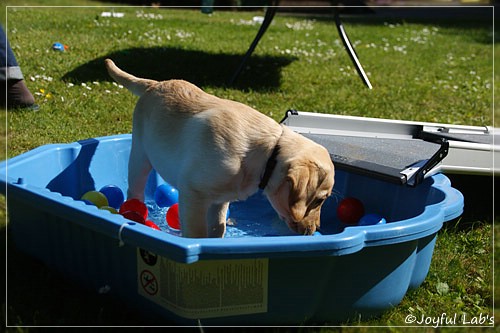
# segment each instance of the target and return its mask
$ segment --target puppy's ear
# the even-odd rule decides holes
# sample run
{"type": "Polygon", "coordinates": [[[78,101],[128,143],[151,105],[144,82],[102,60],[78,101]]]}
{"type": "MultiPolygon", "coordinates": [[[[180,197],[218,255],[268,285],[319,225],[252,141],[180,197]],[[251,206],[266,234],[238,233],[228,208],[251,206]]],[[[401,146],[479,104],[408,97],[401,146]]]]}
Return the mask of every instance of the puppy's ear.
{"type": "Polygon", "coordinates": [[[290,211],[291,216],[294,221],[301,221],[305,216],[307,212],[308,204],[307,206],[308,198],[308,186],[310,182],[311,171],[309,167],[304,165],[298,165],[290,169],[287,177],[286,178],[290,185],[290,189],[288,199],[288,203],[290,211]]]}
{"type": "Polygon", "coordinates": [[[290,215],[289,198],[289,194],[291,190],[290,182],[284,177],[277,189],[268,195],[271,204],[277,213],[283,217],[286,217],[290,215]]]}

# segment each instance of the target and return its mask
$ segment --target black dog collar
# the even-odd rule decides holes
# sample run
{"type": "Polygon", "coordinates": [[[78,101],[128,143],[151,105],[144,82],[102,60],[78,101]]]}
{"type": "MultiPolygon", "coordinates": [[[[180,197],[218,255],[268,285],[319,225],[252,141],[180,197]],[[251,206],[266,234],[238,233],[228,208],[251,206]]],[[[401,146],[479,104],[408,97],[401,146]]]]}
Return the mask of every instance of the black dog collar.
{"type": "Polygon", "coordinates": [[[267,161],[264,173],[259,184],[259,188],[262,190],[265,188],[275,168],[277,163],[277,159],[276,158],[279,153],[280,148],[278,142],[275,147],[272,152],[272,153],[267,161]]]}

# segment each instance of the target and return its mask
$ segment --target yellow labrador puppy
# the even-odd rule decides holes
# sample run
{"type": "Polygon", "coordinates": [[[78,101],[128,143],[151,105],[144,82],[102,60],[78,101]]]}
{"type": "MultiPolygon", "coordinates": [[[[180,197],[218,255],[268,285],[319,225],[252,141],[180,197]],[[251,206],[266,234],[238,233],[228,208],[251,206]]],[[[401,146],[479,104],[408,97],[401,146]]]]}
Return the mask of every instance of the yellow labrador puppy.
{"type": "Polygon", "coordinates": [[[312,235],[320,223],[320,210],[324,201],[331,193],[334,182],[334,167],[327,150],[323,147],[283,126],[249,106],[233,101],[219,98],[204,92],[193,84],[180,80],[157,81],[137,78],[121,70],[110,60],[106,59],[106,67],[112,78],[140,97],[136,105],[133,118],[132,144],[128,170],[128,197],[143,200],[145,185],[150,171],[153,167],[161,177],[179,189],[179,211],[183,237],[223,237],[226,229],[226,213],[230,201],[243,200],[261,188],[277,213],[296,233],[312,235]]]}

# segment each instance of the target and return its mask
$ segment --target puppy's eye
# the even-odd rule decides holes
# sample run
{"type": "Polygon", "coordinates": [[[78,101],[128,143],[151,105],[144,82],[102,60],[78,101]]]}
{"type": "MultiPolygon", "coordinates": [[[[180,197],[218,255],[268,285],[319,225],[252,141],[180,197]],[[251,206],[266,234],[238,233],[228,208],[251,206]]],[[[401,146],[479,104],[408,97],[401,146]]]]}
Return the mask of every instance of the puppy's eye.
{"type": "Polygon", "coordinates": [[[317,199],[316,199],[312,202],[310,206],[311,208],[315,208],[321,205],[325,200],[325,198],[319,198],[317,199]]]}

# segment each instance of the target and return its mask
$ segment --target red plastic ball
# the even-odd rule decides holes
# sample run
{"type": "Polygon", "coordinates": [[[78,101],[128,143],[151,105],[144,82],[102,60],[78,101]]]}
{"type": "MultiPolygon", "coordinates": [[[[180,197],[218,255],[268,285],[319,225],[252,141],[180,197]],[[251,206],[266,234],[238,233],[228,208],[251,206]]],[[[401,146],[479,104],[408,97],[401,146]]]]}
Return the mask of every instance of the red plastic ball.
{"type": "Polygon", "coordinates": [[[161,230],[154,222],[150,220],[146,220],[145,223],[145,225],[157,230],[161,230]]]}
{"type": "Polygon", "coordinates": [[[364,205],[360,200],[355,198],[350,197],[342,200],[339,204],[337,208],[337,216],[339,220],[347,224],[355,224],[364,216],[365,212],[364,205]]]}
{"type": "Polygon", "coordinates": [[[168,225],[172,228],[178,230],[180,230],[180,224],[178,208],[178,203],[176,203],[169,208],[166,215],[166,220],[168,225]]]}
{"type": "Polygon", "coordinates": [[[120,214],[127,219],[143,224],[145,224],[145,221],[142,215],[139,213],[135,211],[127,211],[120,213],[120,214]]]}
{"type": "Polygon", "coordinates": [[[134,211],[138,213],[142,216],[144,220],[146,220],[148,215],[148,211],[147,207],[144,203],[137,199],[129,199],[124,202],[121,206],[119,210],[120,215],[124,212],[130,211],[134,211]]]}

